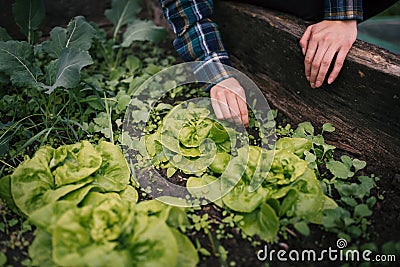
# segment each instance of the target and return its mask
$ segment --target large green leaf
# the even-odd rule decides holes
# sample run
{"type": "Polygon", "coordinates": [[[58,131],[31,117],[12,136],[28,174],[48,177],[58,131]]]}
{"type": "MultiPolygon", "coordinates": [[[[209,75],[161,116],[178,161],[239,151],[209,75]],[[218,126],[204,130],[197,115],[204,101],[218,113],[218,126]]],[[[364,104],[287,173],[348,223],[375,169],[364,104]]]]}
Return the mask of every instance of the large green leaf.
{"type": "Polygon", "coordinates": [[[40,70],[31,63],[34,62],[34,54],[33,47],[26,42],[14,41],[10,41],[4,42],[0,41],[0,72],[2,72],[9,76],[13,84],[19,86],[30,86],[28,85],[37,86],[38,84],[38,76],[42,74],[40,70]]]}
{"type": "Polygon", "coordinates": [[[245,185],[241,180],[237,185],[222,198],[223,203],[232,210],[240,212],[244,212],[249,213],[253,211],[263,203],[267,198],[269,193],[266,188],[259,187],[256,191],[252,191],[250,186],[245,185]]]}
{"type": "Polygon", "coordinates": [[[111,5],[111,9],[105,10],[105,15],[109,20],[113,22],[114,26],[114,31],[113,36],[115,40],[118,33],[122,26],[126,25],[128,23],[133,22],[136,18],[141,9],[140,4],[141,0],[112,0],[111,5]]]}
{"type": "Polygon", "coordinates": [[[22,33],[26,36],[29,43],[33,43],[34,37],[34,31],[38,30],[42,22],[45,17],[45,11],[44,6],[42,0],[17,0],[13,5],[13,12],[15,19],[16,23],[18,24],[20,28],[22,33]]]}
{"type": "Polygon", "coordinates": [[[57,265],[53,262],[52,257],[52,238],[51,234],[50,234],[45,231],[41,229],[38,229],[35,233],[35,238],[31,245],[29,247],[29,256],[32,260],[32,266],[52,267],[56,267],[57,265]]]}
{"type": "Polygon", "coordinates": [[[186,267],[197,266],[199,259],[197,252],[189,238],[178,231],[179,230],[174,229],[170,229],[173,234],[177,243],[178,251],[178,258],[177,262],[176,267],[186,267]]]}
{"type": "Polygon", "coordinates": [[[44,195],[47,191],[52,190],[55,186],[53,177],[49,165],[53,151],[53,149],[49,147],[42,147],[36,152],[34,157],[23,162],[16,168],[11,176],[11,192],[16,205],[24,214],[29,215],[35,210],[47,204],[44,195]]]}
{"type": "Polygon", "coordinates": [[[303,157],[305,151],[309,151],[310,150],[312,146],[312,142],[310,140],[303,138],[293,138],[286,137],[279,139],[276,143],[276,149],[279,150],[285,150],[285,151],[293,153],[300,157],[303,157]]]}
{"type": "Polygon", "coordinates": [[[95,149],[92,144],[87,141],[83,141],[80,143],[60,147],[54,152],[54,156],[50,163],[50,168],[55,169],[53,172],[55,184],[59,187],[74,183],[79,182],[84,179],[91,175],[100,168],[102,161],[101,155],[95,149]]]}
{"type": "Polygon", "coordinates": [[[43,43],[43,50],[48,53],[53,57],[57,58],[61,56],[61,53],[64,48],[76,48],[80,50],[86,51],[90,49],[93,38],[96,32],[94,28],[81,16],[77,16],[69,22],[67,29],[59,27],[55,27],[50,33],[50,40],[43,43]]]}
{"type": "Polygon", "coordinates": [[[239,223],[239,227],[248,235],[252,236],[257,235],[263,240],[267,242],[272,242],[276,241],[276,236],[278,232],[279,226],[279,221],[277,216],[273,208],[267,204],[263,203],[260,208],[252,212],[253,213],[243,214],[244,218],[243,223],[239,223]]]}
{"type": "Polygon", "coordinates": [[[178,247],[177,240],[171,230],[163,220],[154,216],[148,217],[147,214],[140,213],[136,215],[134,227],[134,235],[130,243],[129,254],[131,258],[131,262],[135,262],[134,266],[155,267],[172,266],[176,266],[179,252],[178,247]]]}
{"type": "Polygon", "coordinates": [[[127,263],[119,252],[113,249],[119,244],[117,242],[119,237],[124,234],[127,224],[132,224],[133,214],[129,203],[119,201],[115,199],[109,199],[96,206],[87,206],[80,208],[73,208],[64,213],[58,220],[55,225],[53,231],[53,260],[57,265],[66,266],[109,266],[112,262],[114,266],[126,266],[127,263]]]}
{"type": "Polygon", "coordinates": [[[122,46],[127,47],[131,45],[133,41],[144,41],[159,42],[167,37],[167,32],[165,28],[157,26],[151,21],[137,20],[130,24],[123,35],[123,39],[122,46]]]}
{"type": "Polygon", "coordinates": [[[9,209],[16,213],[18,212],[18,209],[14,202],[13,197],[12,199],[11,184],[11,176],[6,176],[1,178],[0,179],[0,197],[6,204],[9,209]]]}
{"type": "Polygon", "coordinates": [[[44,230],[48,233],[52,233],[56,222],[62,215],[70,209],[74,208],[76,206],[74,203],[67,201],[56,201],[34,211],[29,217],[29,221],[37,227],[44,230]]]}
{"type": "Polygon", "coordinates": [[[105,142],[100,142],[98,146],[96,147],[96,151],[100,154],[103,160],[101,165],[99,169],[93,174],[94,180],[94,184],[98,185],[102,189],[106,191],[120,191],[124,190],[128,186],[130,177],[130,171],[127,163],[124,156],[121,152],[116,146],[111,143],[105,142]]]}
{"type": "Polygon", "coordinates": [[[56,60],[51,63],[51,67],[48,68],[51,78],[52,86],[46,86],[48,94],[52,93],[56,88],[61,87],[68,89],[69,88],[73,88],[79,82],[80,78],[80,72],[82,68],[93,63],[92,59],[88,52],[79,50],[75,48],[66,48],[62,50],[62,51],[59,59],[56,60]]]}

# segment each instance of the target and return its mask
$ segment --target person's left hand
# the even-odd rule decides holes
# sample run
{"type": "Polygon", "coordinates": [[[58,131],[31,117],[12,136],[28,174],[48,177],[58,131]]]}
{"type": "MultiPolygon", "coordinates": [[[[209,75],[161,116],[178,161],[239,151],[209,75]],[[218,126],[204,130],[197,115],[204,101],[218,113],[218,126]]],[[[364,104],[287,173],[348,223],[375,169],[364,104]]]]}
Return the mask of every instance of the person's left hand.
{"type": "Polygon", "coordinates": [[[309,26],[303,35],[300,41],[300,45],[305,56],[304,64],[305,66],[305,74],[312,88],[320,87],[323,82],[334,57],[337,53],[335,64],[331,73],[328,78],[328,84],[331,84],[337,77],[343,65],[345,59],[349,51],[356,39],[357,33],[357,24],[356,20],[338,21],[331,21],[325,20],[323,21],[309,26]]]}

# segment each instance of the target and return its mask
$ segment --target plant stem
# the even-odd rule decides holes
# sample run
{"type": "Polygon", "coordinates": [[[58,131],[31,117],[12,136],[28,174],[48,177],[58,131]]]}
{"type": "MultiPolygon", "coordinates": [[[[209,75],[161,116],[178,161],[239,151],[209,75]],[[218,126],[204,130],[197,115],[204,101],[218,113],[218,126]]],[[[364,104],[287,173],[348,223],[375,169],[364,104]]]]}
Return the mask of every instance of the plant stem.
{"type": "Polygon", "coordinates": [[[14,169],[16,168],[2,160],[0,160],[0,162],[9,167],[13,169],[14,169]]]}

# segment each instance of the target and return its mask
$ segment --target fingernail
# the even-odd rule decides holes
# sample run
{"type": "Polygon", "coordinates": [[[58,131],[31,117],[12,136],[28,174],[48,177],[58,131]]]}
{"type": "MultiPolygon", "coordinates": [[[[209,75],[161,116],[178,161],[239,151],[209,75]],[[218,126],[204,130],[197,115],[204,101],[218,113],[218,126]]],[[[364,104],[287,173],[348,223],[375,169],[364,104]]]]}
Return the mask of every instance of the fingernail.
{"type": "Polygon", "coordinates": [[[327,82],[329,84],[331,84],[333,81],[332,77],[331,79],[330,77],[327,82]]]}
{"type": "Polygon", "coordinates": [[[311,87],[314,88],[315,88],[315,83],[311,83],[311,87]]]}
{"type": "Polygon", "coordinates": [[[302,48],[302,52],[304,56],[305,54],[305,48],[302,48]]]}
{"type": "Polygon", "coordinates": [[[323,84],[319,81],[317,81],[315,85],[317,87],[319,87],[323,84]]]}
{"type": "Polygon", "coordinates": [[[308,76],[306,78],[309,82],[310,77],[308,76]]]}

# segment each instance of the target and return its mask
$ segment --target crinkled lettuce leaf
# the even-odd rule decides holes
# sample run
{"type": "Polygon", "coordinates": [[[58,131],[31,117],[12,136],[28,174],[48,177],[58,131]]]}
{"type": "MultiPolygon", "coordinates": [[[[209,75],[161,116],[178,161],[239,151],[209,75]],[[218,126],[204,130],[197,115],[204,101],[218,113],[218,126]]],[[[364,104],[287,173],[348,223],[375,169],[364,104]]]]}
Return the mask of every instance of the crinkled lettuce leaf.
{"type": "Polygon", "coordinates": [[[296,155],[292,153],[288,152],[284,150],[279,150],[275,152],[275,157],[273,161],[269,172],[265,179],[264,183],[269,183],[278,185],[289,184],[293,182],[305,172],[308,167],[308,162],[300,158],[296,155]]]}
{"type": "Polygon", "coordinates": [[[54,267],[58,266],[54,262],[52,258],[52,238],[51,234],[39,228],[34,232],[35,238],[30,246],[28,251],[29,253],[29,257],[31,258],[32,262],[31,261],[32,266],[54,267]]]}
{"type": "Polygon", "coordinates": [[[302,158],[304,157],[304,153],[305,151],[309,151],[312,147],[312,142],[309,140],[305,138],[284,137],[277,140],[276,145],[276,150],[283,150],[288,152],[293,153],[302,158]]]}
{"type": "Polygon", "coordinates": [[[267,242],[275,242],[276,238],[279,228],[279,220],[273,208],[269,205],[265,203],[262,203],[259,208],[250,213],[242,213],[243,219],[239,224],[239,227],[248,235],[252,236],[257,235],[263,240],[267,242]]]}
{"type": "MultiPolygon", "coordinates": [[[[86,141],[71,145],[65,145],[55,149],[48,147],[42,147],[35,154],[33,158],[28,159],[18,166],[10,177],[9,180],[12,198],[16,205],[24,214],[29,216],[35,211],[51,203],[61,200],[67,200],[77,205],[82,201],[90,191],[94,190],[106,192],[118,192],[123,191],[127,188],[130,178],[130,173],[129,168],[123,155],[115,145],[105,142],[101,142],[96,147],[86,141]]],[[[124,193],[126,197],[132,200],[137,199],[137,195],[136,190],[124,193]]]]}
{"type": "Polygon", "coordinates": [[[11,176],[11,190],[12,196],[16,205],[24,214],[29,215],[35,210],[47,204],[46,200],[43,196],[50,190],[54,190],[55,188],[54,179],[49,166],[50,161],[52,157],[53,149],[49,147],[42,147],[35,153],[34,157],[23,162],[16,168],[11,176]]]}
{"type": "Polygon", "coordinates": [[[178,252],[178,256],[177,260],[176,267],[193,267],[197,266],[199,259],[197,252],[192,243],[187,236],[183,235],[182,233],[175,229],[171,229],[171,231],[174,236],[177,243],[178,252]]]}
{"type": "MultiPolygon", "coordinates": [[[[217,153],[229,153],[232,147],[236,146],[236,131],[230,128],[225,128],[219,123],[209,118],[210,110],[203,107],[198,107],[193,103],[189,103],[187,107],[179,105],[170,110],[164,119],[160,128],[154,133],[145,137],[146,149],[151,159],[153,164],[158,165],[163,162],[169,161],[176,168],[182,169],[183,173],[200,175],[205,172],[212,163],[217,153]]],[[[171,165],[165,164],[161,164],[162,169],[171,165]]],[[[213,168],[217,163],[215,161],[213,168]]]]}
{"type": "Polygon", "coordinates": [[[101,165],[92,176],[94,179],[93,184],[97,185],[101,189],[105,191],[115,191],[115,192],[123,190],[127,187],[130,177],[130,171],[125,158],[121,152],[118,147],[108,142],[100,142],[95,148],[97,152],[101,157],[102,161],[101,165]]]}
{"type": "Polygon", "coordinates": [[[237,185],[222,198],[223,203],[229,208],[235,211],[240,212],[245,212],[249,213],[253,211],[268,199],[268,192],[266,188],[260,187],[254,192],[251,187],[247,185],[241,180],[237,185]]]}
{"type": "Polygon", "coordinates": [[[192,197],[199,200],[204,198],[211,201],[219,207],[223,207],[223,203],[221,199],[222,195],[220,180],[213,176],[205,174],[200,177],[190,177],[187,182],[186,186],[188,190],[192,197]]]}
{"type": "Polygon", "coordinates": [[[89,176],[99,169],[102,163],[102,157],[90,142],[86,141],[82,141],[81,143],[77,143],[72,145],[68,145],[62,146],[54,151],[54,156],[50,163],[50,168],[54,169],[53,173],[55,180],[56,186],[60,186],[77,182],[89,176]]]}
{"type": "Polygon", "coordinates": [[[104,266],[111,264],[114,266],[126,266],[127,262],[127,256],[123,251],[115,250],[119,243],[119,239],[125,236],[129,237],[133,232],[134,215],[133,204],[113,198],[105,200],[98,205],[94,206],[90,205],[81,208],[75,207],[70,209],[59,218],[54,227],[52,243],[53,249],[53,259],[56,264],[63,266],[98,266],[97,264],[104,266]]]}

